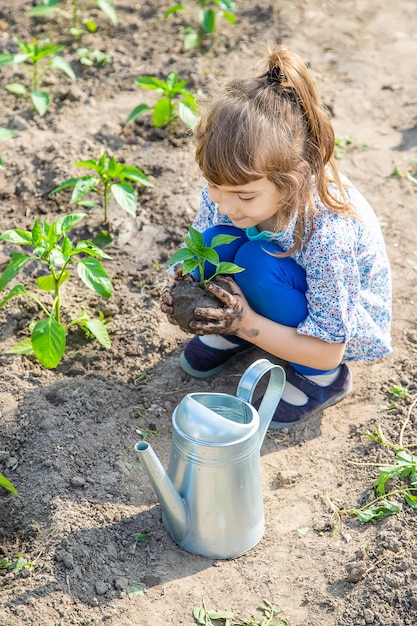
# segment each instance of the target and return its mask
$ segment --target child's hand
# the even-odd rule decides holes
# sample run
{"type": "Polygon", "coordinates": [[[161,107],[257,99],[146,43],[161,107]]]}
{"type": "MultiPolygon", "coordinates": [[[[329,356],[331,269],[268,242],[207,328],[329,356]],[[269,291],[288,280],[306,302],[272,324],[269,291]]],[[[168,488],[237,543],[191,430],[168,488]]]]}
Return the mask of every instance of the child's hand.
{"type": "Polygon", "coordinates": [[[174,280],[163,288],[160,299],[161,304],[160,305],[161,309],[167,316],[169,320],[173,325],[177,324],[176,320],[173,317],[173,303],[172,292],[174,288],[178,285],[179,280],[189,280],[191,283],[193,280],[192,276],[188,274],[184,278],[182,275],[182,267],[178,267],[175,271],[175,276],[174,280]]]}
{"type": "Polygon", "coordinates": [[[242,320],[246,316],[249,306],[241,290],[232,278],[218,276],[215,282],[208,284],[207,289],[212,294],[225,305],[224,308],[194,308],[194,316],[198,320],[190,322],[190,330],[198,335],[211,334],[237,334],[242,320]],[[225,286],[225,290],[218,284],[222,282],[225,286]]]}

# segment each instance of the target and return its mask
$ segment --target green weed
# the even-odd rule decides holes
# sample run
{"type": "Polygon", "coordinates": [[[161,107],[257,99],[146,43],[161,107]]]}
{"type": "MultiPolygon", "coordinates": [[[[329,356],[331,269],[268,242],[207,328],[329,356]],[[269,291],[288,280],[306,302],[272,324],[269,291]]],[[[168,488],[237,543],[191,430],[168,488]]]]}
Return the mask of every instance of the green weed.
{"type": "MultiPolygon", "coordinates": [[[[85,6],[94,6],[100,9],[115,26],[118,22],[117,15],[113,4],[108,0],[92,0],[88,3],[80,3],[79,0],[44,0],[44,3],[38,5],[31,10],[29,15],[33,17],[42,16],[48,16],[58,14],[63,16],[72,20],[72,26],[70,30],[71,35],[76,38],[80,37],[84,31],[82,27],[80,16],[80,10],[85,6]],[[71,13],[62,9],[59,5],[66,5],[70,5],[71,13]]],[[[89,17],[82,22],[88,32],[94,33],[97,29],[97,23],[89,17]]]]}

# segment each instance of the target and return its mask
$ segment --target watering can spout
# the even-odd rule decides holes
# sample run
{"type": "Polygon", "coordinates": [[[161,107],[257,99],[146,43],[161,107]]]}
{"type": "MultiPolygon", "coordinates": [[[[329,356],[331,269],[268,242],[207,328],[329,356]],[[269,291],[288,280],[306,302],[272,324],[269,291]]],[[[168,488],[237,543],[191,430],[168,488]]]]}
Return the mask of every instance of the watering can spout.
{"type": "Polygon", "coordinates": [[[135,450],[139,453],[139,457],[156,493],[162,508],[163,514],[172,533],[173,538],[177,543],[181,544],[188,531],[188,517],[187,508],[184,501],[177,491],[167,473],[149,443],[144,441],[139,441],[135,446],[135,450]]]}

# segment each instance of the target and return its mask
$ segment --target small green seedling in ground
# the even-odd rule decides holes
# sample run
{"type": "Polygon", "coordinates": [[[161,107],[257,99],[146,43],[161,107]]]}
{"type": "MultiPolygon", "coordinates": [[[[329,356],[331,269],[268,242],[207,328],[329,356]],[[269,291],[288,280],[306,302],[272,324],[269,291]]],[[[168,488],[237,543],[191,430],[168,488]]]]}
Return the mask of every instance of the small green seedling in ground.
{"type": "Polygon", "coordinates": [[[5,53],[0,55],[0,66],[10,63],[20,65],[28,73],[30,84],[29,92],[25,85],[21,83],[11,83],[4,86],[7,90],[17,96],[21,96],[31,99],[33,106],[40,116],[45,115],[50,103],[49,93],[41,89],[43,79],[50,70],[57,70],[67,75],[71,80],[75,81],[76,77],[70,64],[59,55],[66,47],[61,44],[51,43],[49,39],[39,40],[33,39],[30,43],[15,39],[15,41],[21,51],[16,54],[5,53]]]}
{"type": "Polygon", "coordinates": [[[340,520],[342,515],[355,515],[360,523],[372,522],[384,517],[395,514],[401,511],[403,507],[402,503],[393,498],[402,497],[411,508],[417,509],[417,457],[410,451],[410,447],[415,447],[417,443],[405,447],[403,440],[405,428],[411,416],[412,411],[417,402],[417,397],[408,409],[408,414],[400,433],[399,444],[393,444],[384,434],[380,425],[376,428],[376,433],[366,432],[367,436],[375,443],[393,451],[395,456],[395,463],[385,465],[365,463],[368,465],[373,465],[377,467],[378,475],[373,484],[375,498],[362,507],[340,511],[334,510],[335,518],[340,520]],[[388,486],[394,482],[393,489],[388,486]]]}
{"type": "Polygon", "coordinates": [[[8,561],[7,557],[2,559],[0,562],[0,569],[6,569],[16,574],[20,572],[21,570],[26,569],[31,570],[35,565],[35,563],[30,561],[22,554],[18,554],[15,560],[11,562],[8,561]]]}
{"type": "Polygon", "coordinates": [[[151,532],[147,532],[149,533],[135,533],[132,535],[135,541],[139,543],[142,543],[146,541],[151,537],[153,533],[151,532]]]}
{"type": "Polygon", "coordinates": [[[50,195],[69,188],[73,188],[70,204],[77,204],[86,208],[94,207],[97,202],[84,200],[89,193],[95,193],[101,195],[104,211],[104,223],[107,228],[107,232],[102,234],[104,238],[111,242],[109,218],[109,201],[112,196],[119,206],[135,218],[138,204],[137,193],[129,181],[149,187],[154,187],[144,173],[136,167],[117,163],[113,155],[109,158],[103,153],[99,160],[75,161],[76,166],[92,170],[98,175],[94,176],[89,175],[84,177],[68,179],[51,191],[50,195]]]}
{"type": "Polygon", "coordinates": [[[188,233],[184,238],[185,246],[176,251],[172,257],[167,261],[168,266],[182,262],[182,274],[186,275],[198,268],[200,279],[200,284],[204,287],[218,275],[228,275],[242,272],[245,269],[231,262],[220,262],[218,254],[215,249],[217,246],[228,244],[238,238],[234,236],[221,234],[214,236],[209,246],[205,245],[203,237],[201,233],[192,227],[190,227],[188,233]],[[214,273],[206,278],[205,274],[206,262],[214,266],[214,273]]]}
{"type": "Polygon", "coordinates": [[[193,616],[196,623],[202,626],[282,626],[288,624],[288,620],[284,617],[278,617],[284,612],[279,608],[274,606],[269,602],[265,600],[263,604],[258,606],[257,610],[261,612],[262,616],[250,618],[242,619],[234,616],[232,612],[207,609],[204,597],[201,606],[193,609],[193,616]]]}
{"type": "Polygon", "coordinates": [[[188,81],[180,81],[176,72],[171,72],[167,77],[166,81],[152,76],[144,76],[136,78],[132,81],[139,87],[155,91],[162,95],[153,107],[146,104],[141,104],[134,108],[126,120],[126,124],[136,119],[145,113],[152,111],[152,123],[157,128],[168,127],[170,132],[173,132],[175,122],[178,118],[192,130],[194,130],[198,120],[197,111],[197,101],[194,95],[184,88],[188,81]]]}
{"type": "Polygon", "coordinates": [[[16,489],[13,484],[1,473],[0,474],[0,487],[2,487],[17,496],[18,494],[16,489]]]}
{"type": "MultiPolygon", "coordinates": [[[[0,141],[7,140],[11,138],[16,134],[16,130],[10,130],[6,128],[0,127],[0,141]]],[[[0,170],[5,169],[4,167],[4,163],[2,158],[0,154],[0,170]]]]}
{"type": "Polygon", "coordinates": [[[112,259],[92,242],[83,239],[74,245],[67,233],[86,216],[83,213],[65,215],[50,223],[45,222],[41,225],[37,218],[31,231],[16,229],[5,231],[0,236],[0,240],[17,245],[33,247],[32,253],[13,252],[11,260],[0,277],[0,292],[32,260],[38,261],[49,270],[49,274],[39,276],[36,280],[37,286],[42,292],[51,294],[46,304],[39,296],[27,291],[23,284],[16,284],[0,302],[0,308],[14,297],[24,296],[35,302],[45,317],[39,321],[32,321],[29,326],[32,337],[19,342],[8,351],[9,354],[34,354],[38,361],[46,368],[55,368],[60,363],[66,348],[66,337],[68,329],[77,324],[87,335],[96,338],[103,347],[110,348],[110,340],[104,319],[90,319],[83,310],[81,317],[64,324],[61,319],[62,307],[61,287],[71,275],[68,267],[72,265],[77,267],[77,273],[82,282],[100,296],[107,299],[112,295],[112,285],[108,275],[99,259],[112,259]]]}
{"type": "MultiPolygon", "coordinates": [[[[198,28],[196,29],[191,26],[186,27],[184,31],[184,49],[189,50],[197,47],[201,48],[208,37],[212,39],[216,29],[216,21],[217,17],[222,17],[234,25],[236,22],[236,3],[232,0],[193,0],[199,9],[198,16],[198,28]]],[[[164,17],[166,18],[175,13],[184,10],[185,7],[181,2],[171,7],[165,12],[164,17]]]]}
{"type": "MultiPolygon", "coordinates": [[[[52,15],[56,13],[72,20],[72,26],[70,30],[71,35],[76,38],[80,37],[84,31],[81,26],[80,13],[80,6],[84,5],[77,0],[66,0],[66,3],[62,0],[44,0],[44,2],[35,7],[30,11],[29,15],[33,17],[43,16],[43,17],[52,15]],[[70,4],[72,9],[71,14],[60,8],[61,4],[70,4]]],[[[91,0],[88,5],[98,7],[115,26],[118,22],[117,15],[113,4],[108,0],[91,0]]],[[[97,25],[95,21],[91,19],[86,19],[83,22],[88,32],[94,33],[97,29],[97,25]]]]}
{"type": "Polygon", "coordinates": [[[126,587],[125,591],[129,598],[133,597],[137,595],[144,595],[145,591],[145,584],[138,580],[132,580],[130,584],[126,587]]]}
{"type": "Polygon", "coordinates": [[[343,136],[345,137],[336,136],[335,140],[334,155],[335,159],[341,159],[346,155],[348,147],[353,143],[353,138],[350,136],[343,136]]]}
{"type": "Polygon", "coordinates": [[[87,48],[78,48],[75,54],[79,56],[79,60],[82,65],[90,67],[96,65],[99,67],[106,67],[112,63],[112,57],[97,49],[90,50],[87,48]]]}

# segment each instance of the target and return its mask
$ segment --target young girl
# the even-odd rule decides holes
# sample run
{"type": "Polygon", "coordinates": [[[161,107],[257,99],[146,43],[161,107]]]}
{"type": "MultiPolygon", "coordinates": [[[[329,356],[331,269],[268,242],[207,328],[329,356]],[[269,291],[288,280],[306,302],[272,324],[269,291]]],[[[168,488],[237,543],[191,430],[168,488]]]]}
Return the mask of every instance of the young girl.
{"type": "MultiPolygon", "coordinates": [[[[306,67],[297,55],[283,45],[270,51],[267,69],[259,77],[232,80],[210,107],[196,130],[196,160],[207,181],[193,226],[203,234],[207,246],[219,232],[238,237],[232,243],[216,248],[221,260],[234,262],[245,270],[238,274],[221,278],[207,287],[225,306],[219,309],[195,309],[196,320],[191,329],[196,335],[187,344],[181,356],[181,367],[191,376],[202,378],[218,373],[236,356],[255,346],[287,362],[287,380],[282,399],[271,423],[271,429],[295,425],[343,399],[351,389],[353,379],[345,361],[376,359],[390,353],[391,289],[390,268],[382,235],[376,216],[364,197],[337,171],[333,154],[335,142],[334,130],[306,67]]],[[[171,285],[162,295],[162,310],[172,316],[171,285]]]]}

